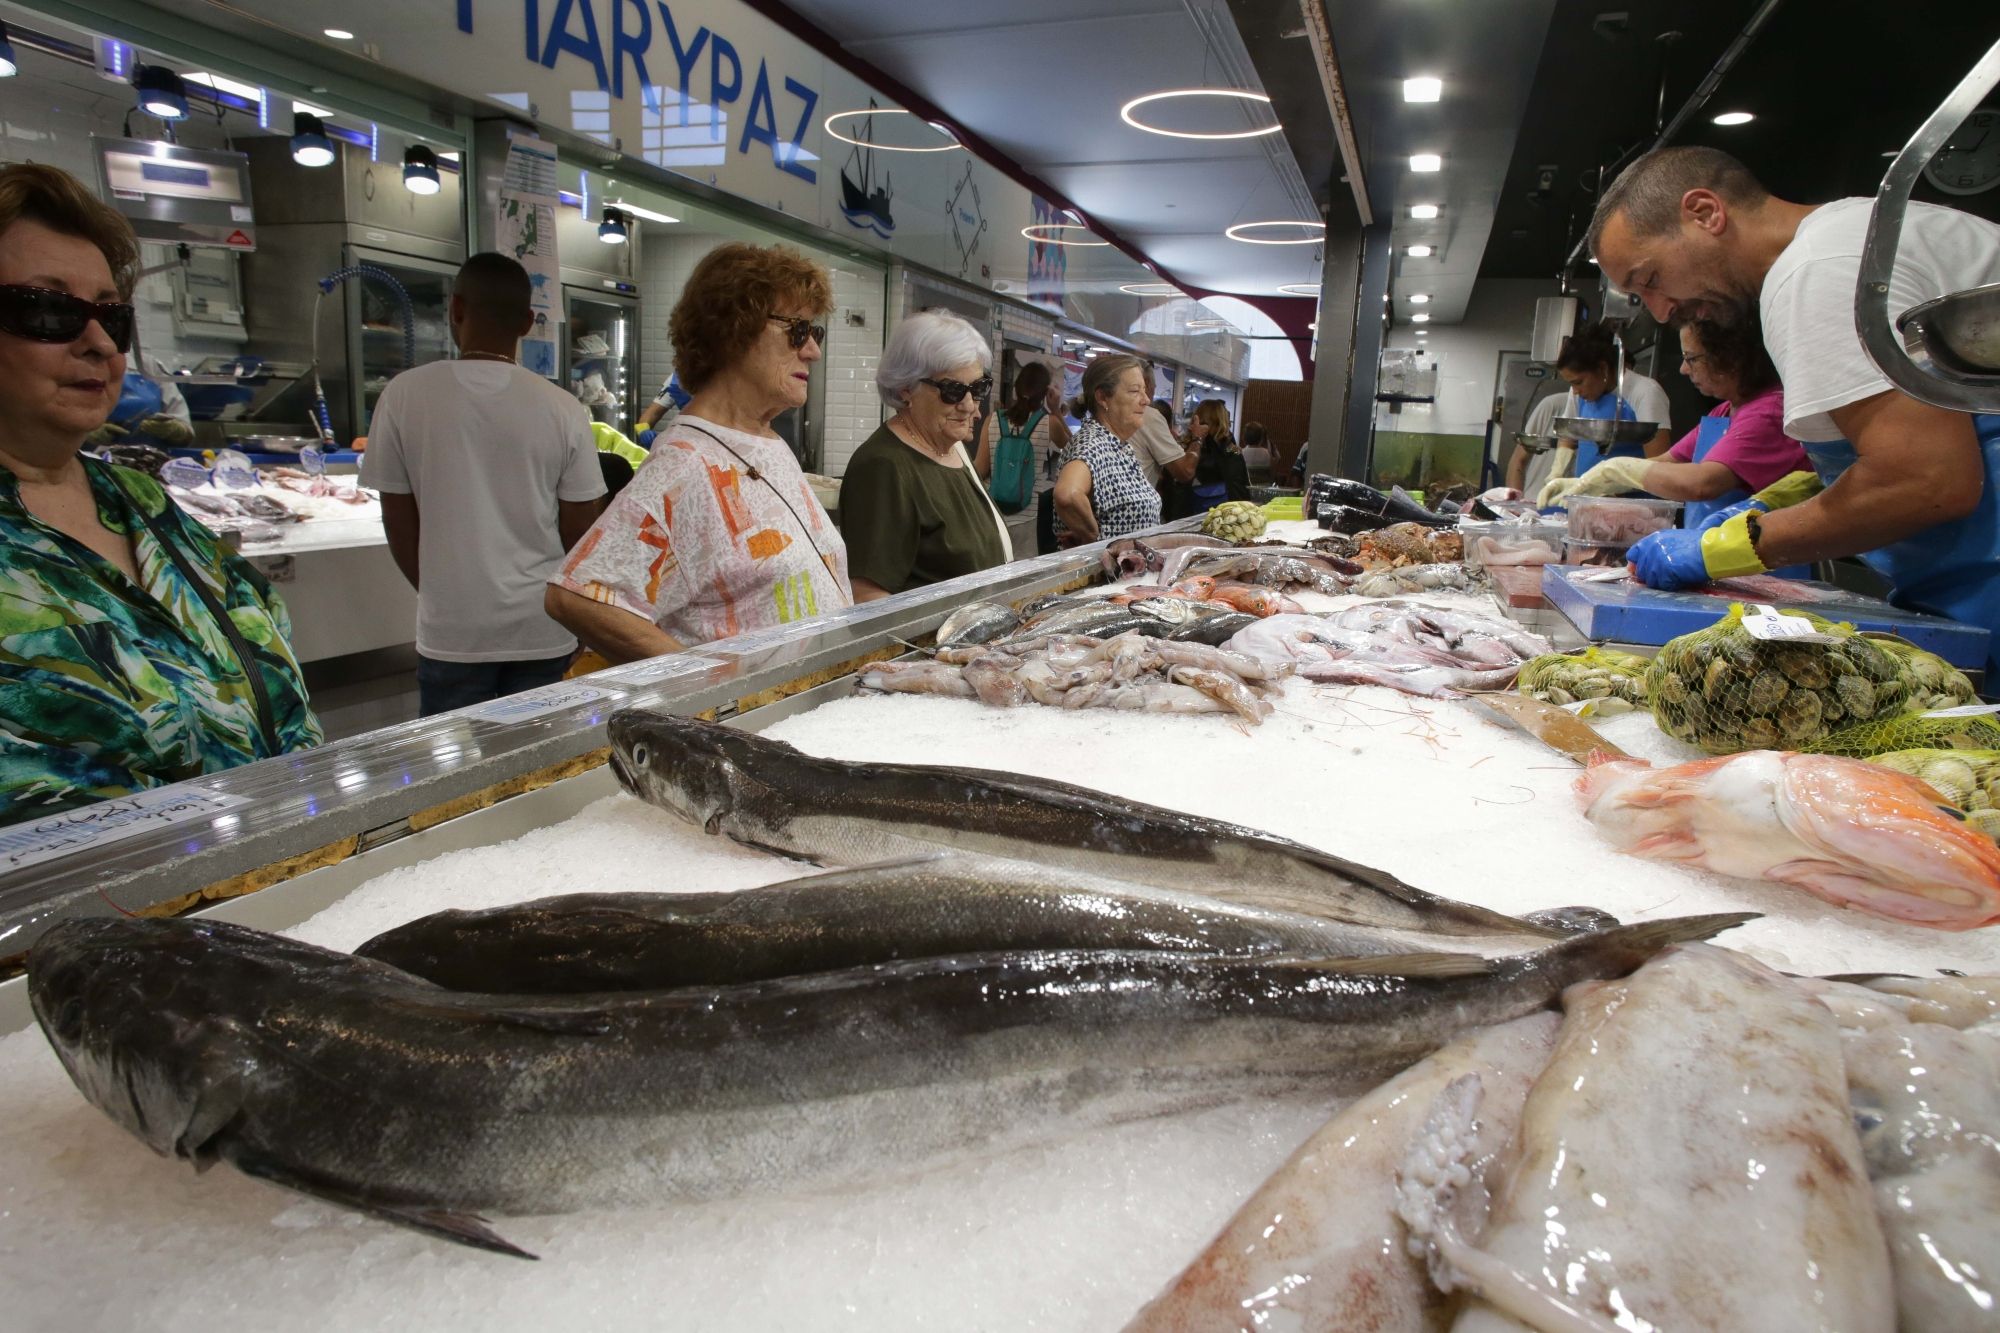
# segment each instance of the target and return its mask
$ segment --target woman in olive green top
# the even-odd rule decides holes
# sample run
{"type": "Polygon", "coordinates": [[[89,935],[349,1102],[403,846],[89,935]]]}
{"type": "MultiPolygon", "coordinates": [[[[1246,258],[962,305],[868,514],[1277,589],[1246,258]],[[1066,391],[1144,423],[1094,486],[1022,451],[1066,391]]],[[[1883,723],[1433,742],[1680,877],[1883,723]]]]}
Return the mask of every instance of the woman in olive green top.
{"type": "Polygon", "coordinates": [[[927,311],[907,316],[890,336],[877,373],[878,392],[895,414],[859,447],[848,464],[840,490],[839,523],[847,549],[854,598],[859,603],[1006,563],[1012,556],[1003,520],[988,498],[963,444],[972,438],[992,388],[990,347],[969,323],[949,313],[927,311]]]}

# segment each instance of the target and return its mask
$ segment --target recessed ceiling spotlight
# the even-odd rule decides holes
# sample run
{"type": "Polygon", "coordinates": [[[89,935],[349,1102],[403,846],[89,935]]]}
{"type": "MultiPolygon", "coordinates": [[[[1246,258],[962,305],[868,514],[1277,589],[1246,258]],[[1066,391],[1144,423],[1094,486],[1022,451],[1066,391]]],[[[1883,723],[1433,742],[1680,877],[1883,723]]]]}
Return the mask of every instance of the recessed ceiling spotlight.
{"type": "Polygon", "coordinates": [[[1226,98],[1269,106],[1271,100],[1264,94],[1247,90],[1218,88],[1190,88],[1155,92],[1132,99],[1121,107],[1120,116],[1124,122],[1144,131],[1168,137],[1203,140],[1225,140],[1258,137],[1277,132],[1282,128],[1278,123],[1245,131],[1227,132],[1196,132],[1172,130],[1142,122],[1133,115],[1135,108],[1160,100],[1195,97],[1226,98]]]}
{"type": "Polygon", "coordinates": [[[1430,220],[1439,217],[1440,207],[1435,204],[1417,204],[1410,207],[1410,218],[1417,220],[1430,220]]]}
{"type": "Polygon", "coordinates": [[[1021,229],[1021,234],[1032,241],[1048,244],[1077,247],[1107,247],[1111,242],[1099,239],[1068,240],[1052,235],[1036,234],[1048,232],[1079,231],[1090,237],[1089,229],[1079,224],[1035,224],[1021,229]]]}
{"type": "Polygon", "coordinates": [[[1424,293],[1413,293],[1408,298],[1412,305],[1421,305],[1429,303],[1431,299],[1431,295],[1424,293]]]}
{"type": "Polygon", "coordinates": [[[341,41],[348,41],[354,39],[355,34],[348,30],[334,27],[330,27],[323,30],[325,36],[331,39],[341,41]]]}
{"type": "Polygon", "coordinates": [[[1423,258],[1430,257],[1434,252],[1433,247],[1425,244],[1417,244],[1406,247],[1406,254],[1413,258],[1423,258]]]}
{"type": "Polygon", "coordinates": [[[1712,123],[1721,126],[1734,126],[1748,123],[1754,119],[1753,113],[1741,111],[1731,111],[1719,114],[1713,117],[1712,123]]]}
{"type": "Polygon", "coordinates": [[[1412,323],[1419,324],[1427,323],[1430,318],[1429,314],[1420,312],[1412,315],[1411,318],[1412,323]]]}
{"type": "Polygon", "coordinates": [[[1441,155],[1433,153],[1419,153],[1411,156],[1409,160],[1411,171],[1419,173],[1433,173],[1441,170],[1442,162],[1441,155]]]}
{"type": "Polygon", "coordinates": [[[1326,224],[1316,221],[1273,220],[1234,224],[1225,230],[1225,235],[1230,239],[1253,244],[1279,245],[1318,244],[1323,240],[1326,224]],[[1257,228],[1296,228],[1315,233],[1310,235],[1281,239],[1274,239],[1251,236],[1241,233],[1257,228]]]}
{"type": "Polygon", "coordinates": [[[1321,287],[1317,284],[1287,284],[1276,288],[1277,292],[1284,295],[1313,297],[1321,294],[1321,287]]]}
{"type": "Polygon", "coordinates": [[[1421,103],[1438,102],[1441,97],[1442,84],[1439,78],[1427,76],[1405,78],[1403,82],[1403,100],[1407,103],[1421,103]]]}
{"type": "Polygon", "coordinates": [[[901,108],[869,108],[833,113],[825,118],[821,126],[829,136],[838,140],[876,151],[927,153],[954,151],[963,147],[955,137],[935,122],[924,122],[945,136],[950,142],[934,146],[916,146],[883,144],[850,137],[833,128],[837,122],[848,119],[878,116],[901,116],[913,114],[901,108]]]}

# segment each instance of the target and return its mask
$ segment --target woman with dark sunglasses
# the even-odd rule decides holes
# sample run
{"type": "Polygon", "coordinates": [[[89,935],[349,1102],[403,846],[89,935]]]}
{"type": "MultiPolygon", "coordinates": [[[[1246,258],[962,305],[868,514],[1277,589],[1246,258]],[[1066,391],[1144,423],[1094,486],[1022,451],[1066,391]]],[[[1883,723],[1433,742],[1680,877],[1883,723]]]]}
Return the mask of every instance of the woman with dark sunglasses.
{"type": "Polygon", "coordinates": [[[316,744],[322,737],[289,643],[290,623],[283,604],[260,575],[179,510],[152,477],[81,455],[86,438],[107,420],[120,395],[134,322],[130,296],[138,265],[138,245],[128,224],[67,173],[41,164],[0,167],[0,597],[0,825],[24,821],[316,744]]]}
{"type": "Polygon", "coordinates": [[[992,390],[991,351],[986,339],[966,320],[942,311],[922,311],[904,318],[892,332],[877,367],[877,386],[881,399],[895,414],[857,449],[847,465],[840,492],[840,525],[848,547],[856,601],[863,602],[999,565],[1013,559],[1004,520],[988,496],[965,447],[981,426],[992,390]]]}
{"type": "Polygon", "coordinates": [[[807,402],[812,366],[823,356],[833,292],[828,271],[790,248],[731,243],[715,247],[696,264],[669,319],[675,371],[691,397],[671,426],[657,434],[648,457],[550,580],[543,607],[602,660],[621,664],[851,606],[844,543],[773,422],[807,402]]]}

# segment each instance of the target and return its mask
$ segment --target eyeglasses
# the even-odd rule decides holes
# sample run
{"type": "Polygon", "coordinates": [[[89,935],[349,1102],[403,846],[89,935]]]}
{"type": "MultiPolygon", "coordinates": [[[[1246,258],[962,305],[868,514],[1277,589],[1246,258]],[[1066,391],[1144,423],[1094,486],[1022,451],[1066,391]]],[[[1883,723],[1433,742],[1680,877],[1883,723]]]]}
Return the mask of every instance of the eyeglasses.
{"type": "Polygon", "coordinates": [[[786,316],[772,313],[767,315],[768,320],[785,325],[790,346],[795,349],[801,349],[809,338],[824,348],[829,326],[823,323],[813,323],[809,318],[786,316]]]}
{"type": "Polygon", "coordinates": [[[1712,358],[1713,354],[1701,353],[1684,353],[1682,359],[1684,364],[1690,367],[1697,367],[1703,362],[1712,358]]]}
{"type": "Polygon", "coordinates": [[[920,383],[929,385],[937,390],[940,400],[947,405],[955,405],[962,402],[969,392],[981,404],[986,403],[992,393],[994,382],[992,377],[988,375],[971,384],[949,379],[920,379],[920,383]]]}
{"type": "Polygon", "coordinates": [[[58,290],[23,284],[0,284],[0,332],[43,343],[68,343],[79,339],[94,319],[121,354],[130,350],[134,328],[135,313],[132,304],[119,302],[102,303],[88,301],[58,290]]]}

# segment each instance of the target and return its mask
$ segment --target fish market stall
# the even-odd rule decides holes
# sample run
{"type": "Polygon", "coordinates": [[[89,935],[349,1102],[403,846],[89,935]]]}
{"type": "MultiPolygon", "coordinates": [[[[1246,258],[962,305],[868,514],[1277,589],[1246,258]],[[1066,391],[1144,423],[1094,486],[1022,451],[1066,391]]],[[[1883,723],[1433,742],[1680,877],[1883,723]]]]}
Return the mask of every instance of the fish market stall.
{"type": "MultiPolygon", "coordinates": [[[[646,737],[620,725],[617,773],[607,762],[607,724],[621,708],[718,719],[750,745],[782,741],[818,762],[983,768],[1279,836],[1454,902],[1409,898],[1399,919],[1461,945],[1485,916],[1588,906],[1630,925],[1714,914],[1761,913],[1720,937],[1730,953],[1690,950],[1628,982],[1645,1043],[1674,1048],[1673,1012],[1716,990],[1758,995],[1772,1026],[1798,1020],[1798,1000],[1771,991],[1770,973],[2000,972],[2000,933],[1943,930],[1838,908],[1789,884],[1712,874],[1623,852],[1586,817],[1577,762],[1455,693],[1470,674],[1509,674],[1543,646],[1477,625],[1499,615],[1488,587],[1433,570],[1458,558],[1409,548],[1371,597],[1300,559],[1286,609],[1245,592],[1193,618],[1230,639],[1121,640],[1152,598],[1133,589],[1241,572],[1270,559],[1184,547],[1177,566],[1107,578],[1097,548],[1066,552],[213,777],[0,841],[0,956],[16,955],[65,917],[192,910],[343,953],[440,910],[498,908],[559,893],[736,892],[793,880],[813,868],[746,844],[721,812],[697,823],[645,799],[646,737]],[[976,604],[997,604],[985,642],[919,662],[909,646],[980,618],[976,604]],[[1019,609],[1057,593],[1094,595],[1055,606],[1068,620],[1024,636],[1019,609]],[[1430,656],[1419,676],[1382,648],[1389,635],[1430,656]],[[1297,666],[1243,665],[1261,635],[1297,666]],[[1060,689],[1008,661],[1085,674],[1060,689]],[[1320,637],[1283,637],[1284,622],[1319,614],[1320,637]],[[1126,647],[1091,657],[1081,624],[1126,647]],[[1094,687],[1082,706],[1036,699],[1094,687]]],[[[0,1263],[13,1327],[330,1328],[396,1323],[540,1329],[654,1327],[667,1309],[683,1327],[936,1327],[1095,1329],[1120,1327],[1160,1294],[1300,1146],[1380,1079],[1164,1089],[1150,1116],[1087,1122],[928,1161],[901,1150],[899,1121],[876,1122],[835,1100],[801,1100],[791,1111],[874,1166],[834,1185],[810,1175],[692,1200],[486,1218],[531,1264],[449,1243],[229,1171],[154,1156],[77,1094],[13,979],[0,986],[0,1263]]],[[[1494,1112],[1548,1095],[1519,1071],[1527,1046],[1566,1069],[1585,1059],[1542,1013],[1403,1075],[1437,1094],[1470,1068],[1490,1068],[1494,1112]]],[[[1704,756],[1639,710],[1590,719],[1604,741],[1665,767],[1704,756]]],[[[953,811],[969,840],[1004,836],[1004,791],[953,811]]],[[[1507,1201],[1492,1247],[1517,1256],[1525,1197],[1507,1201]]],[[[1215,891],[1258,896],[1276,881],[1216,875],[1215,891]]],[[[1580,948],[1568,925],[1546,928],[1536,947],[1580,948]]],[[[1048,823],[1049,865],[1063,834],[1048,823]]],[[[1691,1063],[1714,1055],[1690,1037],[1691,1063]]]]}

